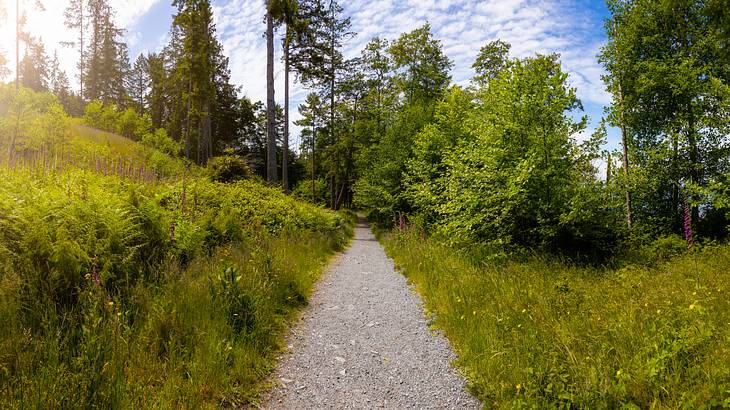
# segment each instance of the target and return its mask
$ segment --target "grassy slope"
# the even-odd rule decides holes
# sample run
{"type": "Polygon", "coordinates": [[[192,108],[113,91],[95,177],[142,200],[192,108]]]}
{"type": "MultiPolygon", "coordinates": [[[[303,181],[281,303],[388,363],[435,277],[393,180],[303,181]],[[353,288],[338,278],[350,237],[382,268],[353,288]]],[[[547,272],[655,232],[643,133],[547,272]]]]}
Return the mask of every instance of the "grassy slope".
{"type": "Polygon", "coordinates": [[[730,290],[729,285],[730,247],[708,249],[697,255],[684,256],[653,266],[628,266],[617,271],[586,270],[538,260],[522,263],[485,264],[472,260],[430,240],[396,233],[380,236],[388,252],[423,296],[430,311],[437,315],[436,323],[454,344],[460,358],[457,364],[468,377],[472,391],[490,408],[532,407],[633,408],[709,408],[730,407],[730,290]]]}
{"type": "Polygon", "coordinates": [[[350,231],[346,218],[299,202],[250,180],[232,185],[211,183],[195,168],[182,180],[183,163],[115,135],[74,125],[60,151],[51,155],[56,163],[27,156],[25,165],[16,160],[12,169],[0,166],[0,407],[66,408],[71,407],[213,407],[245,403],[255,398],[258,385],[270,369],[290,315],[306,303],[307,297],[330,255],[344,246],[350,231]],[[140,167],[165,169],[166,178],[151,181],[129,172],[111,171],[111,162],[122,158],[128,170],[140,167]],[[104,175],[96,158],[108,158],[110,165],[101,165],[104,175]]]}

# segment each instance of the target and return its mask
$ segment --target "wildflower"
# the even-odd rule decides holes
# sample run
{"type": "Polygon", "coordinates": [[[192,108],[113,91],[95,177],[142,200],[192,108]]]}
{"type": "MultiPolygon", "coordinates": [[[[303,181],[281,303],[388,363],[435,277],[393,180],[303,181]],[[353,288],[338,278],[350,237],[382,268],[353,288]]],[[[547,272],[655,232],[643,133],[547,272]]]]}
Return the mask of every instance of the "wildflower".
{"type": "Polygon", "coordinates": [[[685,238],[687,242],[688,246],[688,250],[691,251],[693,246],[693,240],[692,238],[693,234],[691,226],[692,221],[691,220],[691,216],[690,209],[688,205],[687,199],[685,197],[684,202],[684,221],[683,226],[685,238]]]}
{"type": "Polygon", "coordinates": [[[107,302],[108,306],[112,307],[114,304],[114,302],[110,300],[110,301],[107,302]]]}
{"type": "Polygon", "coordinates": [[[97,270],[98,258],[99,257],[95,256],[93,262],[92,268],[91,277],[95,285],[100,285],[100,278],[97,270]]]}

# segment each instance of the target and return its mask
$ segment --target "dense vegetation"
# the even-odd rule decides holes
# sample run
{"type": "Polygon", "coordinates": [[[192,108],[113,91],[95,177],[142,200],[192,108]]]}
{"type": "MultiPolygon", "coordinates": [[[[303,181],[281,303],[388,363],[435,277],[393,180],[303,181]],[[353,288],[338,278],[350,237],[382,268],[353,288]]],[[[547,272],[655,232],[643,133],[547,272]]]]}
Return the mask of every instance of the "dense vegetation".
{"type": "MultiPolygon", "coordinates": [[[[74,124],[51,96],[21,89],[22,103],[5,106],[24,106],[24,122],[9,156],[3,154],[0,172],[0,346],[0,407],[128,407],[236,405],[250,400],[271,367],[290,314],[303,305],[328,256],[346,244],[347,218],[298,202],[251,179],[250,170],[224,156],[208,169],[191,167],[155,149],[121,137],[74,124]]],[[[9,86],[2,89],[3,99],[14,99],[15,92],[9,86]]],[[[13,113],[1,112],[0,118],[12,123],[13,113]]]]}
{"type": "Polygon", "coordinates": [[[489,408],[727,408],[730,404],[730,331],[726,325],[730,319],[727,267],[730,263],[730,250],[725,246],[709,246],[692,255],[677,256],[684,248],[667,246],[645,250],[652,256],[651,262],[628,264],[616,269],[576,267],[542,257],[485,262],[482,254],[461,252],[432,240],[426,240],[416,228],[381,236],[387,250],[425,299],[427,311],[452,342],[459,357],[457,364],[468,378],[471,391],[489,408]]]}
{"type": "Polygon", "coordinates": [[[130,60],[107,0],[70,0],[66,15],[67,26],[78,33],[79,91],[71,91],[65,74],[19,21],[25,50],[14,87],[5,84],[0,93],[0,156],[4,163],[0,208],[2,269],[0,303],[6,317],[0,366],[8,404],[79,397],[79,393],[42,396],[84,383],[99,383],[99,397],[86,397],[89,403],[149,405],[198,400],[208,404],[245,401],[291,307],[301,304],[320,262],[342,243],[343,219],[284,195],[337,209],[362,208],[380,228],[395,230],[382,236],[391,253],[417,286],[458,351],[475,393],[494,407],[712,407],[729,406],[726,264],[730,198],[730,15],[723,0],[608,0],[607,41],[597,58],[605,70],[605,84],[613,98],[599,127],[589,136],[581,102],[557,54],[514,57],[508,44],[498,39],[480,47],[469,85],[452,85],[452,64],[428,23],[394,39],[372,38],[356,58],[346,59],[342,49],[354,35],[342,7],[334,0],[269,0],[265,16],[268,59],[266,104],[249,100],[231,83],[227,59],[217,39],[209,0],[173,0],[176,11],[165,50],[130,60]],[[302,144],[297,154],[288,147],[290,73],[311,91],[299,108],[302,144]],[[273,41],[277,31],[282,34],[285,90],[284,108],[275,105],[273,41]],[[621,136],[620,150],[605,150],[611,128],[621,136]],[[267,189],[250,179],[267,179],[267,189]],[[184,393],[172,387],[188,383],[184,393]]]}

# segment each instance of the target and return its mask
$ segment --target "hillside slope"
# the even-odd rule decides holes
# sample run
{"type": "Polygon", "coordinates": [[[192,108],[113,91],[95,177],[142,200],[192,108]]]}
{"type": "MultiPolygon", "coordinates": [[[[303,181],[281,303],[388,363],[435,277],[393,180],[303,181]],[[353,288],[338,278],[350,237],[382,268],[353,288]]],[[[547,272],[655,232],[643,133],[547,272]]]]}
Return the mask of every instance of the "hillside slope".
{"type": "Polygon", "coordinates": [[[39,129],[52,123],[53,103],[29,118],[13,142],[5,127],[0,172],[0,404],[2,408],[148,407],[213,406],[244,404],[256,395],[257,386],[271,367],[290,314],[307,303],[307,297],[330,255],[344,246],[351,231],[343,216],[295,200],[274,189],[250,180],[227,184],[210,181],[204,169],[191,166],[185,175],[184,162],[120,136],[84,127],[56,112],[57,123],[44,134],[39,129]]]}

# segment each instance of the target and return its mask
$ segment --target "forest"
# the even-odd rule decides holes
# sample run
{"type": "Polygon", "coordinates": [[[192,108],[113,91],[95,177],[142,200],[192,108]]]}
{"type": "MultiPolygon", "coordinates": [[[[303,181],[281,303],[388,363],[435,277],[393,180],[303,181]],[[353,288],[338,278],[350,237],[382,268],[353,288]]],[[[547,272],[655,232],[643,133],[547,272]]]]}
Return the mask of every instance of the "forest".
{"type": "Polygon", "coordinates": [[[267,46],[266,101],[253,101],[232,79],[229,56],[239,51],[222,49],[211,0],[172,0],[175,12],[164,49],[132,57],[110,0],[67,0],[63,20],[75,40],[64,45],[76,55],[76,72],[65,72],[43,42],[25,27],[25,13],[40,12],[44,2],[18,2],[18,14],[8,17],[9,2],[0,2],[0,24],[15,25],[15,68],[0,50],[0,196],[0,408],[64,408],[229,407],[256,405],[292,326],[330,260],[350,244],[357,213],[369,221],[380,243],[422,298],[434,327],[444,332],[458,357],[454,363],[485,408],[730,408],[730,283],[730,11],[725,0],[606,0],[605,42],[595,58],[604,71],[603,83],[611,98],[595,131],[586,136],[589,120],[559,53],[515,56],[512,45],[500,39],[468,45],[477,51],[469,82],[456,84],[451,77],[455,66],[429,22],[393,38],[374,37],[352,58],[343,50],[357,35],[345,10],[336,0],[268,0],[259,24],[267,46]],[[290,88],[296,83],[308,90],[302,105],[290,107],[290,88]],[[283,105],[276,103],[275,80],[284,82],[283,105]],[[619,135],[618,149],[609,149],[609,135],[619,135]],[[299,132],[299,147],[291,144],[293,124],[299,132]],[[283,65],[283,76],[274,77],[275,61],[283,65]]]}

